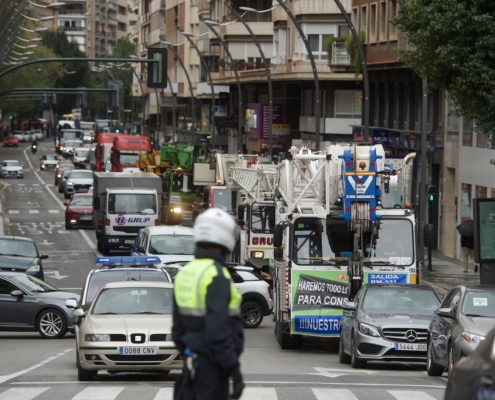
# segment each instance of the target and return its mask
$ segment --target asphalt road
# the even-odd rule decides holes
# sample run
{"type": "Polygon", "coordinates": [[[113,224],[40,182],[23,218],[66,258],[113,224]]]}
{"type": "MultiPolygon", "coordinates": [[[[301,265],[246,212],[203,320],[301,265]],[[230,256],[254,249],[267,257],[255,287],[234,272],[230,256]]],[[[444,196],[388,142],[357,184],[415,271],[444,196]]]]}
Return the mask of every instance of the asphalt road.
{"type": "MultiPolygon", "coordinates": [[[[246,331],[246,347],[241,361],[246,387],[242,400],[379,400],[424,400],[443,399],[447,379],[427,377],[423,364],[387,363],[369,363],[366,370],[355,370],[338,362],[336,341],[306,340],[302,348],[296,351],[281,351],[273,335],[273,322],[267,317],[260,327],[246,331]]],[[[173,383],[178,374],[178,370],[166,376],[140,373],[117,374],[99,373],[92,383],[78,383],[75,362],[75,341],[71,333],[59,340],[44,340],[36,333],[0,332],[0,400],[90,400],[171,400],[173,383]]],[[[54,172],[39,171],[39,158],[44,154],[53,153],[53,141],[40,142],[40,151],[33,157],[28,144],[21,145],[19,149],[0,149],[0,159],[19,159],[25,166],[25,179],[3,181],[1,190],[4,227],[7,234],[27,236],[35,240],[41,252],[50,256],[44,263],[46,280],[63,290],[79,293],[87,274],[92,269],[97,254],[93,230],[65,230],[63,200],[53,184],[54,172]]]]}

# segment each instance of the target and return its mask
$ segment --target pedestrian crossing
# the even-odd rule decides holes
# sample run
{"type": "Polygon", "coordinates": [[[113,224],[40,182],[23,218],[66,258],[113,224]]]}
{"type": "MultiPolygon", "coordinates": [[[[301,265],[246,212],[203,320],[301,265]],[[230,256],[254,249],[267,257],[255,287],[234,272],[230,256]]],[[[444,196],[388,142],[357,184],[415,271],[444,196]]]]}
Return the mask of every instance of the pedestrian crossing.
{"type": "MultiPolygon", "coordinates": [[[[294,391],[289,381],[286,387],[246,387],[241,400],[371,400],[443,400],[444,389],[408,390],[389,390],[370,388],[353,389],[327,388],[298,388],[294,391]]],[[[51,400],[55,399],[64,400],[136,400],[136,387],[128,386],[105,386],[103,382],[96,382],[87,387],[76,385],[68,385],[36,387],[22,387],[8,388],[2,392],[4,388],[0,388],[0,400],[51,400]]],[[[144,386],[139,385],[140,400],[173,400],[173,387],[144,386]]]]}
{"type": "MultiPolygon", "coordinates": [[[[21,210],[10,209],[9,211],[8,209],[8,214],[20,214],[21,212],[21,210]]],[[[56,209],[50,209],[48,210],[47,210],[49,214],[59,214],[60,212],[60,210],[56,209]]],[[[29,209],[28,212],[30,214],[40,214],[40,210],[36,209],[29,209]]],[[[25,211],[23,210],[22,210],[23,212],[25,211]]]]}

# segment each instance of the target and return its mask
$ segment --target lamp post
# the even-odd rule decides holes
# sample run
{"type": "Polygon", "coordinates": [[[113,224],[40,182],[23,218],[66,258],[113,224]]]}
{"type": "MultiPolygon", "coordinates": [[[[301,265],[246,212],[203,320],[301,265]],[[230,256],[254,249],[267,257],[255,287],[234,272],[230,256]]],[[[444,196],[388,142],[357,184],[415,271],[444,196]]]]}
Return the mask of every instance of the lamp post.
{"type": "Polygon", "coordinates": [[[313,72],[313,76],[315,89],[315,112],[316,116],[315,127],[315,139],[316,151],[319,151],[320,143],[320,131],[321,109],[321,104],[319,82],[317,69],[313,54],[308,40],[301,26],[293,14],[290,10],[285,3],[285,0],[276,0],[279,4],[286,12],[298,31],[301,38],[306,48],[311,64],[313,72]]]}
{"type": "Polygon", "coordinates": [[[419,277],[421,281],[422,273],[422,267],[424,263],[425,253],[425,238],[424,234],[426,227],[427,219],[426,221],[427,211],[426,209],[427,205],[427,175],[426,171],[427,165],[427,121],[428,103],[427,82],[427,78],[422,78],[422,104],[421,127],[422,132],[421,137],[421,151],[420,158],[421,168],[420,173],[419,208],[420,229],[418,229],[419,234],[418,243],[419,250],[418,255],[420,262],[418,266],[419,277]]]}
{"type": "Polygon", "coordinates": [[[39,18],[34,18],[29,16],[25,14],[20,14],[22,17],[32,21],[38,22],[49,21],[55,19],[55,17],[53,16],[47,16],[37,19],[39,18]]]}
{"type": "Polygon", "coordinates": [[[211,119],[211,145],[215,146],[216,137],[215,130],[215,109],[214,111],[215,103],[215,98],[214,87],[210,71],[206,62],[198,47],[194,43],[191,37],[194,35],[183,31],[178,28],[180,32],[184,35],[190,44],[196,51],[207,74],[210,85],[211,91],[211,98],[212,104],[210,113],[211,119]]]}
{"type": "Polygon", "coordinates": [[[167,74],[167,79],[170,89],[172,96],[172,110],[173,138],[173,142],[175,142],[176,138],[176,100],[175,95],[173,89],[172,83],[170,79],[167,74]]]}
{"type": "Polygon", "coordinates": [[[194,93],[192,83],[188,72],[182,60],[179,56],[175,45],[166,41],[161,40],[161,43],[168,47],[174,53],[174,57],[178,60],[184,72],[189,85],[190,93],[191,108],[192,124],[192,130],[195,131],[196,122],[195,124],[196,118],[195,104],[194,93]]]}
{"type": "Polygon", "coordinates": [[[230,51],[226,43],[221,37],[214,27],[219,25],[219,23],[209,20],[204,20],[200,14],[200,18],[205,24],[214,34],[217,38],[223,47],[225,52],[231,61],[235,76],[237,85],[238,93],[238,123],[237,144],[238,150],[242,151],[243,138],[242,137],[242,97],[240,79],[239,80],[238,70],[230,51]]]}
{"type": "MultiPolygon", "coordinates": [[[[269,145],[268,143],[270,160],[271,162],[273,155],[273,136],[272,132],[273,118],[273,98],[272,83],[270,71],[266,58],[258,40],[256,36],[251,29],[242,16],[230,5],[228,1],[225,1],[224,4],[236,17],[244,26],[246,28],[258,49],[264,65],[267,78],[269,99],[269,133],[268,131],[269,139],[269,145]]],[[[253,11],[253,9],[245,7],[240,7],[241,10],[246,11],[253,11]]]]}

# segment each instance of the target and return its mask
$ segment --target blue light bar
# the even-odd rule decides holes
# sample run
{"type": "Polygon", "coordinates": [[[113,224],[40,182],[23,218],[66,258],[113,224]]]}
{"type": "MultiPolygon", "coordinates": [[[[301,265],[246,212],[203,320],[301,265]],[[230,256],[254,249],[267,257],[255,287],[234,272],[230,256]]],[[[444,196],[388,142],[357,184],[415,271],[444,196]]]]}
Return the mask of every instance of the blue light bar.
{"type": "Polygon", "coordinates": [[[95,263],[106,266],[132,265],[137,266],[143,266],[148,265],[150,266],[161,263],[160,257],[148,256],[126,256],[122,257],[97,257],[95,263]]]}

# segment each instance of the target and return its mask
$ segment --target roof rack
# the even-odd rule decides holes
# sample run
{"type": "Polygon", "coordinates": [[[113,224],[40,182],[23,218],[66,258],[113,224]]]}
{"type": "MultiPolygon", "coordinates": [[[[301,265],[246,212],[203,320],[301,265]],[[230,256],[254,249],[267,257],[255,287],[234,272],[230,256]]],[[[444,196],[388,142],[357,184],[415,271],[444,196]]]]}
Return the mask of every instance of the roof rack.
{"type": "Polygon", "coordinates": [[[96,258],[95,264],[102,269],[109,269],[121,267],[152,267],[156,268],[160,265],[161,261],[159,257],[147,256],[125,256],[123,257],[100,257],[96,258]]]}

